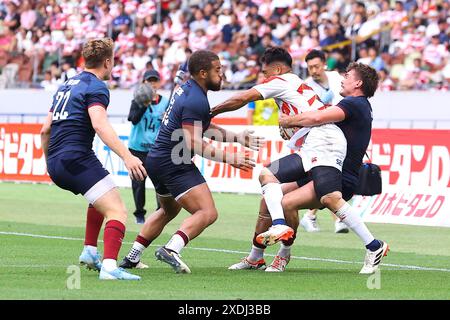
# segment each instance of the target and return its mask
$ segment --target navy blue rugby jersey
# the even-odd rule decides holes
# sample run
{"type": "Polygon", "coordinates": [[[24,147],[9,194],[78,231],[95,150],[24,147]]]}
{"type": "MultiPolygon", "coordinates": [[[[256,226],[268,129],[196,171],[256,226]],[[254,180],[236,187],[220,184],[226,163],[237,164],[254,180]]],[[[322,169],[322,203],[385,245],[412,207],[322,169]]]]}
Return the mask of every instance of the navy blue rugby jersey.
{"type": "Polygon", "coordinates": [[[105,83],[99,79],[92,73],[84,71],[68,80],[62,85],[54,95],[52,105],[50,110],[53,114],[48,152],[49,157],[65,152],[77,151],[88,152],[92,151],[92,145],[95,134],[89,115],[88,110],[90,107],[100,105],[106,109],[109,103],[109,91],[105,83]]]}
{"type": "MultiPolygon", "coordinates": [[[[149,155],[150,157],[171,159],[172,151],[176,152],[180,157],[184,158],[183,148],[179,147],[183,140],[182,129],[182,125],[188,123],[200,122],[202,125],[202,134],[206,131],[210,125],[211,118],[210,115],[210,107],[206,92],[199,86],[195,80],[191,79],[177,89],[170,101],[161,125],[158,135],[155,142],[151,148],[149,155]]],[[[195,155],[191,150],[190,159],[195,155]]]]}
{"type": "Polygon", "coordinates": [[[366,97],[362,96],[355,97],[349,96],[341,100],[337,105],[339,107],[345,112],[345,118],[342,122],[335,123],[343,132],[347,140],[347,152],[343,167],[343,179],[349,180],[345,182],[355,186],[358,182],[359,170],[371,137],[372,121],[372,109],[370,103],[366,97]]]}

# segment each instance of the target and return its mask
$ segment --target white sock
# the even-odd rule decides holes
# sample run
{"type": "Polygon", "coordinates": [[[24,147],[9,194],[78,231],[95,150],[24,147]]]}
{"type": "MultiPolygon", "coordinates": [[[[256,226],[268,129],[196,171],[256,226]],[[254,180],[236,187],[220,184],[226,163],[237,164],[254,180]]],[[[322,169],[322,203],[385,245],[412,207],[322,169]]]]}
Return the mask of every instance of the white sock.
{"type": "Polygon", "coordinates": [[[280,248],[277,254],[279,256],[283,258],[288,258],[286,257],[290,256],[291,250],[291,246],[287,246],[282,243],[281,244],[280,248]]]}
{"type": "Polygon", "coordinates": [[[283,194],[281,184],[277,183],[268,183],[262,187],[262,194],[264,198],[270,214],[272,221],[279,219],[285,219],[283,210],[281,202],[282,202],[283,194]]]}
{"type": "Polygon", "coordinates": [[[110,272],[116,269],[117,269],[117,261],[112,259],[104,259],[102,262],[102,267],[105,271],[110,272]]]}
{"type": "Polygon", "coordinates": [[[184,239],[179,235],[178,234],[174,234],[169,241],[165,246],[165,248],[172,250],[179,254],[184,247],[185,245],[184,239]]]}
{"type": "Polygon", "coordinates": [[[309,210],[306,214],[307,217],[312,220],[316,219],[316,215],[314,210],[309,210]]]}
{"type": "Polygon", "coordinates": [[[96,255],[97,253],[97,247],[89,245],[85,245],[84,248],[86,250],[93,255],[96,255]]]}
{"type": "Polygon", "coordinates": [[[252,244],[252,248],[250,252],[250,253],[247,258],[249,261],[254,262],[258,261],[263,258],[264,254],[264,249],[257,247],[253,245],[252,244]]]}
{"type": "Polygon", "coordinates": [[[128,260],[132,261],[131,262],[135,263],[139,262],[142,254],[146,247],[140,243],[136,241],[135,241],[127,256],[128,260]]]}
{"type": "Polygon", "coordinates": [[[364,223],[361,218],[347,202],[335,213],[341,220],[341,221],[357,234],[364,243],[365,246],[370,243],[375,239],[364,223]]]}

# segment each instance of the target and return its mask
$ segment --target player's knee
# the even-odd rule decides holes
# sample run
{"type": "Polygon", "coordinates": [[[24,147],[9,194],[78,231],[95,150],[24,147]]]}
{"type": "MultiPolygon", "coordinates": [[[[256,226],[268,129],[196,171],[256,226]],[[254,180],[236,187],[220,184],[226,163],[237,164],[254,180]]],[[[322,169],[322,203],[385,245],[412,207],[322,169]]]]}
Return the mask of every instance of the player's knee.
{"type": "Polygon", "coordinates": [[[320,200],[321,203],[325,206],[329,208],[330,207],[334,207],[342,198],[342,193],[338,191],[334,191],[321,197],[320,200]]]}
{"type": "Polygon", "coordinates": [[[213,224],[217,219],[218,217],[218,213],[216,209],[215,208],[212,210],[210,210],[208,217],[209,215],[209,224],[213,224]]]}
{"type": "Polygon", "coordinates": [[[264,185],[271,182],[278,182],[278,181],[271,171],[268,169],[267,168],[263,168],[260,173],[259,178],[260,184],[263,185],[264,185]]]}
{"type": "Polygon", "coordinates": [[[203,210],[202,209],[202,213],[204,217],[203,219],[206,225],[208,226],[212,224],[216,221],[218,217],[218,213],[216,209],[214,208],[209,208],[211,209],[203,210]]]}

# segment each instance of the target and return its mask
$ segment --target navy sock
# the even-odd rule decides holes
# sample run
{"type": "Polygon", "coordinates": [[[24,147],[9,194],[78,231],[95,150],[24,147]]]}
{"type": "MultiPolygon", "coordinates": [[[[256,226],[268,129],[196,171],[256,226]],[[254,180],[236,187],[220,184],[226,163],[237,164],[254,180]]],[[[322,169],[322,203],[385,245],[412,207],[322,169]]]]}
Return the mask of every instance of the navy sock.
{"type": "Polygon", "coordinates": [[[379,249],[381,246],[381,242],[376,239],[375,238],[372,242],[367,245],[366,246],[367,249],[371,251],[375,251],[379,249]]]}
{"type": "Polygon", "coordinates": [[[273,220],[272,224],[275,225],[280,225],[278,224],[285,225],[286,225],[286,223],[285,219],[277,219],[273,220]]]}

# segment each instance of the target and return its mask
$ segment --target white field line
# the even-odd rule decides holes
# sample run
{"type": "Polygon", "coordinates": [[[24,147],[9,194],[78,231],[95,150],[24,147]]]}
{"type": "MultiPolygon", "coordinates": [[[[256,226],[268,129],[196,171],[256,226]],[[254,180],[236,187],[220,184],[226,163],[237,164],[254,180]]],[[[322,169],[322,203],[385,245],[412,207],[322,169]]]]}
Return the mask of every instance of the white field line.
{"type": "MultiPolygon", "coordinates": [[[[84,238],[79,238],[56,236],[41,235],[24,233],[0,231],[0,235],[13,235],[17,236],[38,238],[47,239],[67,240],[72,241],[84,241],[84,238]]],[[[390,267],[413,270],[426,271],[433,271],[450,272],[450,269],[418,266],[382,263],[382,265],[390,267]]],[[[295,259],[313,261],[327,262],[341,264],[357,264],[359,265],[363,262],[350,261],[335,259],[308,257],[291,256],[291,259],[295,259]]],[[[248,254],[248,252],[244,251],[231,250],[227,249],[205,248],[201,248],[188,246],[187,249],[193,250],[213,252],[227,253],[234,254],[248,254]]],[[[128,242],[123,242],[123,244],[132,244],[134,243],[128,242]]],[[[162,245],[151,245],[149,246],[158,247],[162,245]]],[[[266,256],[275,256],[272,254],[266,254],[266,256]]],[[[4,265],[0,265],[0,267],[7,267],[4,265]]],[[[99,242],[103,242],[100,239],[99,242]]]]}

